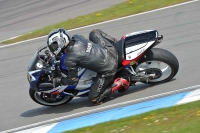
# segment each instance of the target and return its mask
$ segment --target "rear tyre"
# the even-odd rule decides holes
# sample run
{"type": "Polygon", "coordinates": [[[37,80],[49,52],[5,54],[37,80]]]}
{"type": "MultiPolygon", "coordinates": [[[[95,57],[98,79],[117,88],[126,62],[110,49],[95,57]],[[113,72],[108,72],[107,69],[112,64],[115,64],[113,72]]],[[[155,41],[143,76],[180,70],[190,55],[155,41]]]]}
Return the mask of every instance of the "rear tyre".
{"type": "Polygon", "coordinates": [[[29,94],[32,100],[39,104],[47,106],[56,106],[60,105],[65,104],[71,101],[73,98],[72,96],[68,96],[56,95],[50,94],[48,93],[38,92],[31,88],[29,90],[29,94]]]}
{"type": "Polygon", "coordinates": [[[135,67],[135,71],[138,73],[141,72],[144,74],[155,74],[156,76],[148,81],[148,84],[157,84],[166,82],[170,80],[177,74],[179,67],[179,63],[176,57],[170,52],[166,50],[158,48],[152,48],[151,50],[147,52],[145,56],[137,63],[139,64],[135,67]]]}

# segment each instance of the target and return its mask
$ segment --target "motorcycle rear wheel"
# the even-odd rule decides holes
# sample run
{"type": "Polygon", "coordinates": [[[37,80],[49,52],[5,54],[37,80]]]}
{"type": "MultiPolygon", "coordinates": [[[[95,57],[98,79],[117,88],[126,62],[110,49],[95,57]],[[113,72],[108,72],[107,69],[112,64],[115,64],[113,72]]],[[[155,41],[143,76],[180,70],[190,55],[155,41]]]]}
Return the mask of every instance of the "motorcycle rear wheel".
{"type": "Polygon", "coordinates": [[[170,80],[177,74],[179,67],[179,63],[176,57],[170,52],[166,50],[158,48],[152,48],[151,50],[147,52],[145,56],[140,60],[135,68],[135,70],[137,73],[141,71],[143,71],[144,74],[154,74],[156,75],[155,78],[151,79],[147,82],[143,82],[145,83],[152,84],[157,84],[166,82],[170,80]]]}
{"type": "Polygon", "coordinates": [[[39,104],[47,106],[56,106],[60,105],[65,104],[71,101],[73,98],[72,96],[68,96],[56,95],[50,94],[48,93],[38,92],[31,88],[29,90],[29,94],[32,100],[39,104]]]}

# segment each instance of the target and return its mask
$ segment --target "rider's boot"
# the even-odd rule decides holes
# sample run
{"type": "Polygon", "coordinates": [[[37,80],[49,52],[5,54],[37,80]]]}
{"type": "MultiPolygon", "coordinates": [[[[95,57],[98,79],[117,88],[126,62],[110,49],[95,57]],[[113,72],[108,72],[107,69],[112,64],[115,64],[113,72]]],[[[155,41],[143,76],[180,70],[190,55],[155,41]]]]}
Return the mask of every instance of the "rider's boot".
{"type": "Polygon", "coordinates": [[[117,39],[112,37],[101,30],[99,29],[95,29],[96,33],[97,31],[101,36],[102,34],[102,38],[103,37],[112,44],[114,45],[117,41],[117,39]]]}
{"type": "Polygon", "coordinates": [[[130,84],[129,80],[124,78],[118,78],[116,79],[115,79],[113,84],[106,89],[100,96],[97,101],[97,104],[101,104],[104,99],[111,96],[111,94],[113,94],[116,90],[120,91],[124,91],[128,89],[130,84]]]}

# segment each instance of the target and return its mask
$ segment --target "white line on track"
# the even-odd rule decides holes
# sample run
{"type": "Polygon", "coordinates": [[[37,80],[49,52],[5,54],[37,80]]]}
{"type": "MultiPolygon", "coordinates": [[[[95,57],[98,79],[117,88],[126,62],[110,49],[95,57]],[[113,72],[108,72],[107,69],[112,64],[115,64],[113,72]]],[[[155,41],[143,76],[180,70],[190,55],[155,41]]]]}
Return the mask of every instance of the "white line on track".
{"type": "MultiPolygon", "coordinates": [[[[132,17],[141,15],[154,12],[157,11],[158,11],[171,8],[187,4],[199,1],[200,0],[193,0],[191,1],[182,3],[166,7],[153,10],[141,13],[128,16],[116,19],[103,22],[90,25],[82,27],[69,30],[67,31],[72,31],[81,29],[89,27],[98,25],[111,22],[116,21],[123,19],[129,18],[132,17]]],[[[47,35],[36,38],[31,39],[19,42],[8,45],[6,45],[0,46],[0,48],[3,48],[15,45],[20,44],[24,42],[26,42],[38,39],[46,37],[46,36],[47,35]]],[[[6,41],[4,40],[0,42],[6,41]]],[[[16,37],[11,37],[14,38],[16,37]]],[[[20,34],[19,36],[21,36],[20,34]]],[[[9,40],[8,38],[7,40],[9,40]]]]}

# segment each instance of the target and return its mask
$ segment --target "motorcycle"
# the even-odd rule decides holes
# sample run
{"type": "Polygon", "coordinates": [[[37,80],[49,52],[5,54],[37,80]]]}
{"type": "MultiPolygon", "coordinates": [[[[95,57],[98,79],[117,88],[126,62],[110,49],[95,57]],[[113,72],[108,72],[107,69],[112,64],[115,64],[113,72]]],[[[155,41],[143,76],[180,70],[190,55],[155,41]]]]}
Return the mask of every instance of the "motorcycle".
{"type": "MultiPolygon", "coordinates": [[[[158,84],[166,82],[170,80],[177,74],[179,67],[179,63],[176,57],[170,52],[166,50],[158,48],[152,48],[163,41],[163,36],[159,34],[157,30],[146,30],[144,31],[134,32],[123,36],[119,41],[114,44],[114,45],[118,52],[118,69],[114,79],[120,78],[121,77],[128,76],[130,80],[130,86],[135,85],[136,82],[140,82],[148,84],[158,84]]],[[[64,64],[64,60],[67,54],[63,54],[59,57],[55,57],[48,49],[47,47],[40,47],[36,52],[29,63],[27,76],[30,86],[29,90],[29,94],[33,101],[39,104],[47,106],[56,106],[70,102],[74,97],[82,97],[87,96],[90,89],[96,76],[96,72],[79,67],[78,72],[79,81],[77,85],[71,86],[70,85],[64,86],[54,87],[52,81],[53,77],[67,77],[68,71],[64,64]]],[[[128,89],[122,86],[118,91],[120,94],[128,89]]]]}

